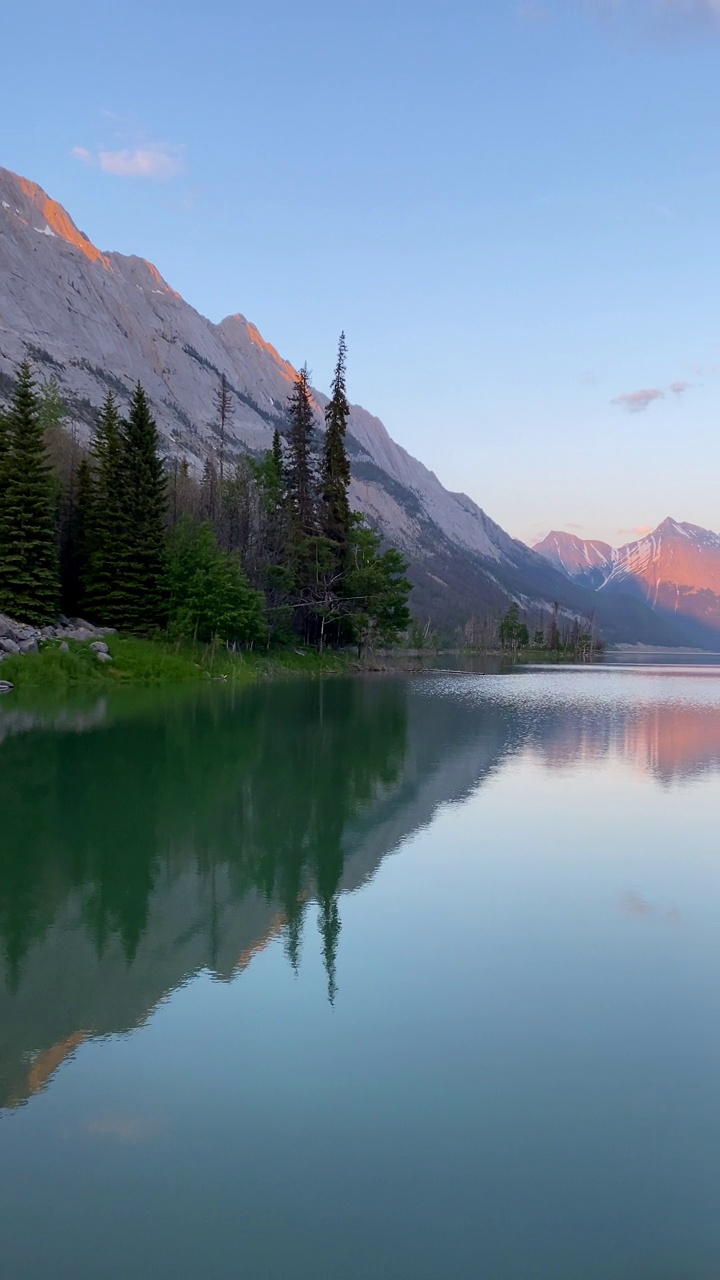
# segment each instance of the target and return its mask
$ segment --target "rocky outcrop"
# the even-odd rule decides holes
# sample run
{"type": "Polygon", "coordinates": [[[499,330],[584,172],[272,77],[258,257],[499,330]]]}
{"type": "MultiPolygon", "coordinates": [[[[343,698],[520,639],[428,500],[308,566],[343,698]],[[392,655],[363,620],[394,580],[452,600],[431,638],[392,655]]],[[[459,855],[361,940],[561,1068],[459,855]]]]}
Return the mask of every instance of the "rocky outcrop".
{"type": "Polygon", "coordinates": [[[39,652],[40,646],[55,643],[61,651],[69,651],[68,641],[84,644],[89,642],[89,648],[95,652],[101,661],[110,661],[108,645],[102,640],[103,636],[116,634],[114,628],[100,628],[79,618],[70,619],[62,618],[57,625],[37,627],[14,620],[4,614],[0,614],[0,662],[12,656],[39,652]]]}

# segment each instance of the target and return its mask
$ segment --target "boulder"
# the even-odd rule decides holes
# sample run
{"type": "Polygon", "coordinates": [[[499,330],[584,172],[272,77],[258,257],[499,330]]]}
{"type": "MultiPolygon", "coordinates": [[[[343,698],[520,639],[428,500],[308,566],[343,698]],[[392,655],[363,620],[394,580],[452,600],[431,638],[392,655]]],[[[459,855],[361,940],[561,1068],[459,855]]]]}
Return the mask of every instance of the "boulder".
{"type": "Polygon", "coordinates": [[[64,640],[59,646],[59,652],[69,652],[69,645],[64,640]]]}
{"type": "Polygon", "coordinates": [[[37,631],[31,626],[17,622],[4,615],[0,615],[0,636],[20,642],[37,636],[37,631]]]}
{"type": "Polygon", "coordinates": [[[21,640],[18,645],[18,650],[20,654],[38,653],[38,643],[36,638],[32,637],[24,640],[21,640]]]}
{"type": "Polygon", "coordinates": [[[0,694],[8,693],[12,691],[14,687],[12,683],[8,681],[0,681],[0,694]]]}
{"type": "Polygon", "coordinates": [[[98,651],[97,656],[98,660],[105,663],[107,662],[111,662],[112,658],[110,654],[102,651],[98,651]]]}
{"type": "Polygon", "coordinates": [[[0,651],[8,654],[20,652],[20,648],[17,642],[9,636],[0,636],[0,651]]]}
{"type": "Polygon", "coordinates": [[[108,645],[102,641],[95,641],[89,645],[90,650],[95,651],[98,655],[107,654],[108,652],[108,645]]]}
{"type": "Polygon", "coordinates": [[[85,627],[76,627],[72,629],[67,629],[64,633],[65,638],[71,640],[78,642],[85,642],[93,639],[95,634],[94,630],[89,630],[85,627]]]}

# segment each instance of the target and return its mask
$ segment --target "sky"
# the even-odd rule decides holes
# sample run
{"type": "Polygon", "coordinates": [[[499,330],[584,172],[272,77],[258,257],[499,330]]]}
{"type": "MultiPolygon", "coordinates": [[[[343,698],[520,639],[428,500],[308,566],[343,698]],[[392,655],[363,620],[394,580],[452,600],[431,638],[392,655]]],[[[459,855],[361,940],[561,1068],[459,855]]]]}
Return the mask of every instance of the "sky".
{"type": "Polygon", "coordinates": [[[191,304],[214,321],[239,310],[297,367],[307,361],[316,386],[327,389],[340,330],[348,336],[350,398],[380,416],[394,438],[435,472],[447,487],[466,492],[509,532],[531,543],[554,527],[620,544],[671,516],[717,530],[720,526],[720,356],[718,244],[720,213],[720,0],[449,0],[244,3],[240,0],[130,0],[102,6],[95,0],[36,1],[3,13],[3,111],[0,117],[0,164],[40,183],[99,247],[148,257],[191,304]]]}

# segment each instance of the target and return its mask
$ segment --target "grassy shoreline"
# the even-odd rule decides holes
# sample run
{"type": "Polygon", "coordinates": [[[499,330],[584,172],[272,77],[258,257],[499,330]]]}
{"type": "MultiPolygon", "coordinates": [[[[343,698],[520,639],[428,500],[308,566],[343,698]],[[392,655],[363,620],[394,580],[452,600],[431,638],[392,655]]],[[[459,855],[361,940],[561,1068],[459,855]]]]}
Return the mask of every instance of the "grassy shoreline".
{"type": "Polygon", "coordinates": [[[305,675],[338,674],[356,669],[351,655],[331,652],[320,653],[310,649],[276,649],[257,651],[228,652],[224,648],[187,643],[177,644],[161,639],[145,640],[118,635],[107,638],[113,662],[104,663],[84,644],[71,642],[67,652],[62,652],[56,643],[47,643],[37,654],[11,655],[0,664],[0,681],[9,681],[18,690],[39,688],[56,689],[87,687],[108,689],[134,684],[163,684],[220,681],[244,685],[258,680],[305,675]]]}

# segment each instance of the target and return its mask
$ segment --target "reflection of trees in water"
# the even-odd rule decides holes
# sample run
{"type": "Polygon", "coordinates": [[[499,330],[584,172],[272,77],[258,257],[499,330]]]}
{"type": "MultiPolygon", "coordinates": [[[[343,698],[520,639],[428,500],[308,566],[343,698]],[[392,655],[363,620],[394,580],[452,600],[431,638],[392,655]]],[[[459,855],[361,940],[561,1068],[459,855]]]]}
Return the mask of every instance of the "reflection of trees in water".
{"type": "Polygon", "coordinates": [[[406,747],[405,689],[394,682],[339,681],[290,684],[209,698],[206,693],[162,709],[116,719],[91,733],[24,732],[7,738],[1,746],[2,804],[0,811],[0,936],[9,982],[16,988],[28,947],[45,932],[70,890],[82,892],[84,925],[101,957],[110,937],[120,936],[127,962],[131,963],[148,921],[149,900],[159,870],[170,862],[191,866],[211,886],[219,866],[227,869],[237,899],[253,890],[279,905],[286,922],[286,951],[294,966],[298,961],[307,901],[316,900],[331,999],[335,990],[335,962],[339,930],[338,889],[344,866],[343,834],[349,822],[400,770],[406,747]]]}
{"type": "Polygon", "coordinates": [[[217,970],[220,952],[236,934],[237,918],[223,928],[223,902],[249,902],[253,894],[278,911],[290,964],[298,966],[308,904],[316,900],[323,952],[332,999],[340,921],[337,901],[349,851],[355,855],[350,878],[356,877],[358,849],[370,869],[411,830],[429,820],[438,803],[466,794],[508,756],[529,745],[549,769],[617,753],[664,782],[720,765],[720,723],[713,709],[667,702],[623,708],[566,703],[540,706],[478,697],[462,682],[452,697],[430,681],[414,687],[401,681],[340,681],[291,683],[242,691],[215,690],[127,695],[106,709],[91,701],[72,717],[46,717],[48,730],[33,730],[26,714],[3,722],[12,726],[0,742],[0,939],[8,980],[16,990],[29,947],[47,932],[73,894],[82,903],[82,927],[100,958],[117,938],[130,965],[148,928],[149,911],[163,913],[169,875],[190,870],[211,904],[204,943],[208,963],[217,970]]]}

